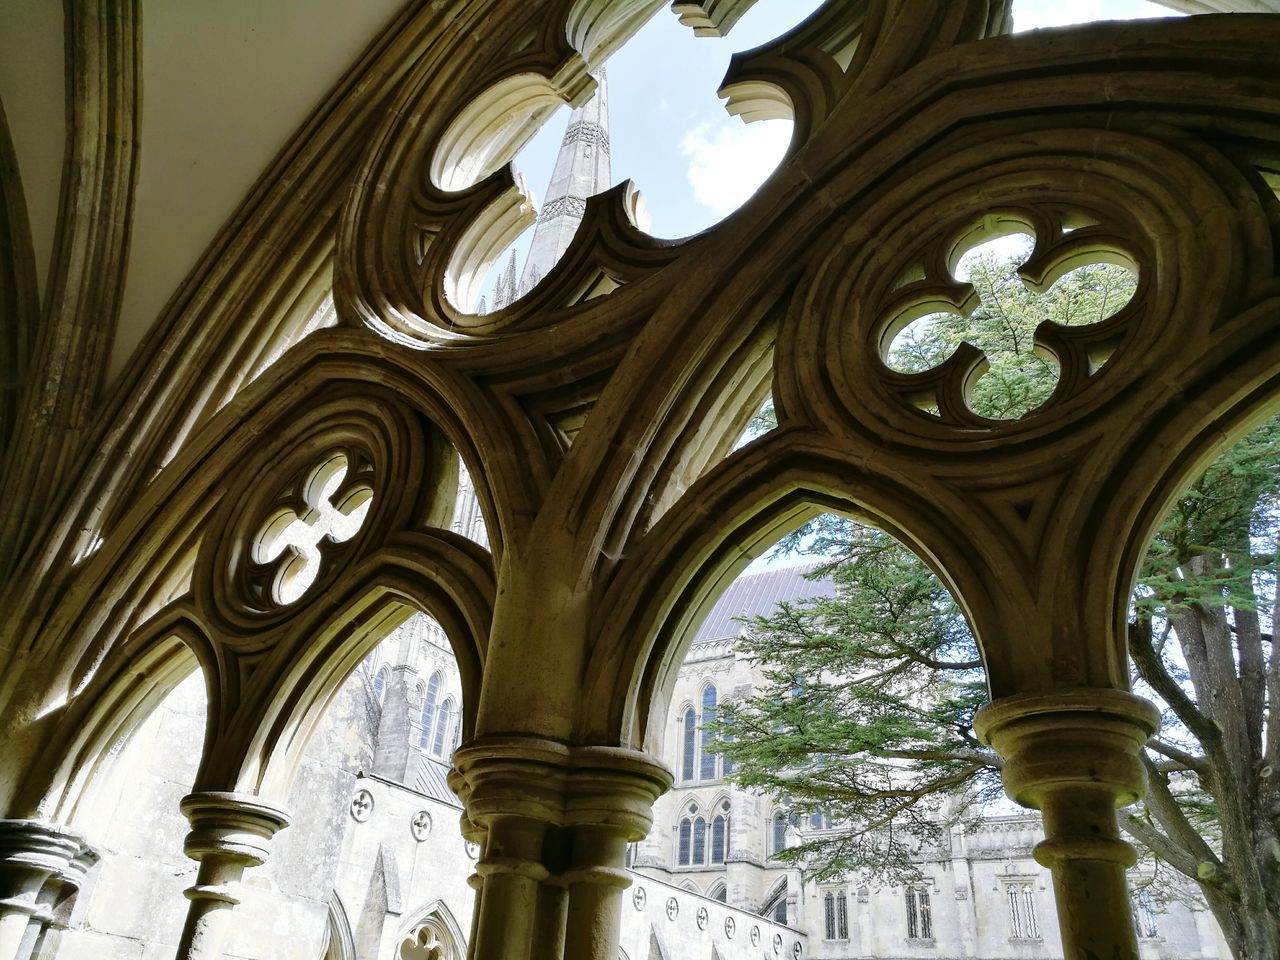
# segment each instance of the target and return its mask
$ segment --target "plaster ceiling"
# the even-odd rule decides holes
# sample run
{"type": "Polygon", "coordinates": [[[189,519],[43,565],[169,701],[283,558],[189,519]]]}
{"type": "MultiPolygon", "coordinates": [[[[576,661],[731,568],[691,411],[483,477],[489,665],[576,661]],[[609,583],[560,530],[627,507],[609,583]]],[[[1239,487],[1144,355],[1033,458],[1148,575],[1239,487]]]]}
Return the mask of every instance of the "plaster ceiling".
{"type": "Polygon", "coordinates": [[[65,83],[63,65],[63,4],[46,0],[0,0],[0,99],[13,141],[31,227],[38,284],[42,296],[51,258],[59,198],[65,135],[65,83]]]}
{"type": "Polygon", "coordinates": [[[404,0],[310,0],[306,3],[264,3],[260,0],[221,0],[211,3],[145,0],[142,13],[143,101],[141,135],[143,147],[126,287],[110,372],[114,376],[154,322],[170,296],[267,165],[365,47],[394,16],[404,0]]]}

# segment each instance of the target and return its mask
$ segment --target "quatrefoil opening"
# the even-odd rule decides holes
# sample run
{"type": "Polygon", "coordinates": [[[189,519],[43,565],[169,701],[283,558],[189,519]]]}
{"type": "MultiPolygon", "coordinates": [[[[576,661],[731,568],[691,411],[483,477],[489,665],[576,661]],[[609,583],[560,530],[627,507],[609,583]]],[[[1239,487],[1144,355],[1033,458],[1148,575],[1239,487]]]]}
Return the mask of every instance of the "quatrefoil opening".
{"type": "Polygon", "coordinates": [[[1084,214],[1031,212],[994,213],[947,241],[930,248],[899,277],[879,332],[879,350],[901,398],[925,414],[952,423],[975,424],[1022,419],[1081,391],[1120,345],[1138,286],[1138,265],[1106,227],[1084,214]]]}
{"type": "Polygon", "coordinates": [[[324,563],[326,552],[338,544],[351,540],[360,530],[372,502],[373,492],[366,470],[353,468],[348,453],[332,450],[294,486],[282,493],[252,541],[253,578],[267,598],[278,605],[287,605],[300,599],[318,578],[324,563]]]}

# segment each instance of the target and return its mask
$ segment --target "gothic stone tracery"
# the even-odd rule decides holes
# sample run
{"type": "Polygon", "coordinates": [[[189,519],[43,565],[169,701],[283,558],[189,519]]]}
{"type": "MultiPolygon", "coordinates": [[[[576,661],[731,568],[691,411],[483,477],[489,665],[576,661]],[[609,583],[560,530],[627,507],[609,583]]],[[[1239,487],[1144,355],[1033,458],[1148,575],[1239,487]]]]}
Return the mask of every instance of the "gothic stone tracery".
{"type": "MultiPolygon", "coordinates": [[[[95,341],[67,339],[101,299],[109,320],[126,241],[103,226],[129,220],[128,139],[92,138],[85,110],[133,130],[131,75],[115,72],[138,27],[131,11],[76,19],[76,68],[112,79],[75,102],[76,157],[96,172],[69,201],[69,237],[87,249],[52,317],[52,344],[72,344],[36,373],[74,359],[56,403],[34,390],[13,433],[6,491],[58,490],[5,525],[4,805],[12,818],[70,823],[99,758],[194,661],[211,685],[210,733],[189,807],[201,873],[184,942],[185,957],[214,957],[239,872],[266,855],[293,768],[319,711],[364,653],[414,606],[432,612],[448,633],[464,673],[465,741],[454,770],[468,838],[482,844],[474,960],[569,956],[614,960],[626,844],[642,836],[670,775],[646,754],[664,713],[681,638],[756,547],[819,509],[840,509],[881,524],[926,557],[960,600],[981,643],[995,700],[981,727],[1010,762],[1009,792],[1043,808],[1068,956],[1136,957],[1113,805],[1144,790],[1133,756],[1154,723],[1149,707],[1128,693],[1122,633],[1130,582],[1159,515],[1200,464],[1275,404],[1280,368],[1276,174],[1280,145],[1280,24],[1274,15],[1193,18],[1009,37],[1007,4],[833,0],[782,39],[734,59],[723,91],[744,117],[794,115],[797,130],[787,159],[758,196],[714,230],[675,244],[639,232],[629,185],[589,199],[575,241],[530,294],[489,315],[471,315],[461,295],[533,213],[506,160],[555,106],[588,101],[601,60],[661,4],[639,0],[463,0],[441,19],[438,4],[414,5],[360,64],[364,72],[298,140],[241,222],[244,236],[156,334],[163,341],[93,419],[95,341]],[[1087,254],[1126,259],[1142,278],[1133,304],[1101,329],[1040,331],[1037,344],[1062,367],[1061,387],[1045,406],[1017,421],[983,422],[964,403],[982,358],[964,350],[927,375],[894,374],[882,351],[907,302],[963,302],[967,292],[946,274],[951,250],[1010,218],[1031,223],[1038,241],[1027,276],[1043,284],[1087,254]],[[294,597],[254,540],[287,503],[298,519],[323,511],[307,477],[340,450],[369,510],[349,539],[317,541],[312,583],[294,597]],[[260,367],[291,334],[225,352],[259,312],[288,312],[260,282],[317,247],[332,248],[336,321],[260,367]],[[448,530],[460,459],[473,479],[491,537],[488,551],[448,530]],[[779,429],[733,452],[741,428],[770,388],[778,404],[779,429]],[[201,322],[214,303],[235,304],[216,324],[201,322]]],[[[10,857],[0,920],[0,960],[14,955],[47,869],[10,857]]],[[[696,30],[727,30],[749,2],[676,5],[696,30]]]]}

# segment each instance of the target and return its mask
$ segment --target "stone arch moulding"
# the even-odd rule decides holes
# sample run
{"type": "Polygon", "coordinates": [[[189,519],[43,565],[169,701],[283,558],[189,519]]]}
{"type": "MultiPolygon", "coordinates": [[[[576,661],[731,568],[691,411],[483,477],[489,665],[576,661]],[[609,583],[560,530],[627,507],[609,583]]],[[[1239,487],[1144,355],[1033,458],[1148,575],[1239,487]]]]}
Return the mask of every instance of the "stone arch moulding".
{"type": "Polygon", "coordinates": [[[939,573],[962,605],[987,602],[980,562],[947,520],[946,501],[932,501],[889,478],[865,470],[865,462],[840,459],[814,436],[792,430],[776,431],[736,453],[700,480],[653,528],[613,582],[603,605],[583,708],[584,736],[619,737],[626,743],[657,750],[664,731],[668,697],[683,655],[699,624],[721,593],[758,553],[798,525],[825,511],[843,513],[882,529],[903,541],[939,573]],[[912,517],[910,530],[896,524],[892,517],[912,517]],[[586,728],[588,716],[609,727],[586,728]],[[640,647],[639,637],[652,638],[640,647]]]}

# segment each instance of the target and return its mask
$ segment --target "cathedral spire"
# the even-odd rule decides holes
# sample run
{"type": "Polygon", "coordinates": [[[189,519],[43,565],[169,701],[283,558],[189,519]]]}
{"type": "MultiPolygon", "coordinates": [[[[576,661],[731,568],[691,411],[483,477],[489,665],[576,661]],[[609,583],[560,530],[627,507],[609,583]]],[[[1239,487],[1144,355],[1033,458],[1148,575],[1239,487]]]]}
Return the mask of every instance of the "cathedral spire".
{"type": "Polygon", "coordinates": [[[555,264],[567,249],[583,217],[587,198],[608,188],[611,182],[607,80],[604,66],[593,73],[597,83],[596,91],[589,101],[572,112],[542,204],[530,249],[522,272],[518,290],[513,292],[513,299],[531,289],[555,264]]]}

